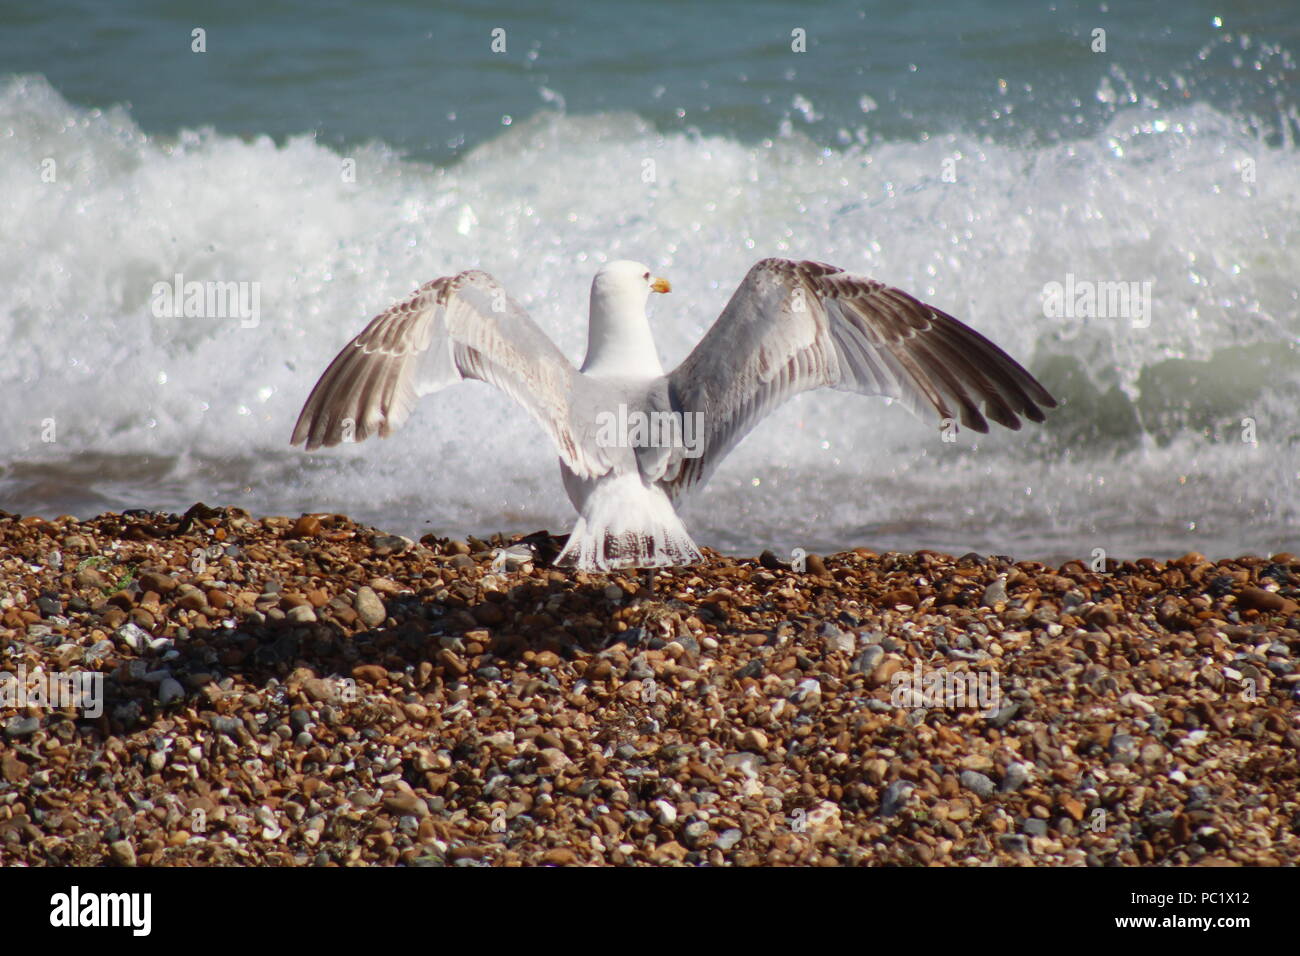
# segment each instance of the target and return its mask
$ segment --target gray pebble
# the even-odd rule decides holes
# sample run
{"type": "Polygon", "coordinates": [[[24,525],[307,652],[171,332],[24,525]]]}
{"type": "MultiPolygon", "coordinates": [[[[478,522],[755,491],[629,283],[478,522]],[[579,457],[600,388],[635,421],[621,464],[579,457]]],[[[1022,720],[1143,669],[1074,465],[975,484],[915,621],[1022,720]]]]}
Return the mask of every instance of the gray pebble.
{"type": "Polygon", "coordinates": [[[909,781],[899,780],[889,784],[882,796],[880,811],[881,817],[890,817],[896,815],[906,804],[916,786],[909,781]]]}
{"type": "Polygon", "coordinates": [[[1028,818],[1024,820],[1021,828],[1023,833],[1028,836],[1046,836],[1048,831],[1048,826],[1047,821],[1036,818],[1028,818]]]}
{"type": "Polygon", "coordinates": [[[645,680],[654,677],[653,670],[646,659],[642,656],[638,655],[631,663],[628,673],[630,678],[640,680],[645,680]]]}
{"type": "Polygon", "coordinates": [[[354,608],[361,619],[367,626],[374,627],[383,623],[387,617],[387,611],[383,603],[374,590],[367,586],[359,588],[353,602],[354,608]]]}
{"type": "Polygon", "coordinates": [[[1030,766],[1021,762],[1013,762],[1008,766],[1000,784],[1001,792],[1011,792],[1017,790],[1025,784],[1030,779],[1030,766]]]}
{"type": "Polygon", "coordinates": [[[1005,584],[1005,576],[1001,576],[996,580],[987,586],[984,591],[982,597],[982,604],[986,607],[993,607],[999,603],[1005,604],[1008,600],[1005,584]]]}
{"type": "Polygon", "coordinates": [[[236,718],[225,716],[215,716],[210,719],[211,729],[216,733],[226,736],[233,739],[238,739],[239,732],[243,727],[243,722],[236,718]]]}
{"type": "Polygon", "coordinates": [[[885,649],[878,644],[869,644],[857,657],[853,663],[852,670],[857,673],[868,674],[872,673],[885,655],[885,649]]]}
{"type": "Polygon", "coordinates": [[[739,829],[732,828],[722,831],[714,845],[723,852],[729,851],[741,840],[743,835],[739,829]]]}
{"type": "Polygon", "coordinates": [[[415,544],[410,539],[399,535],[383,534],[376,534],[372,540],[372,546],[377,554],[381,556],[394,555],[401,555],[415,544]]]}
{"type": "Polygon", "coordinates": [[[113,652],[113,645],[111,641],[107,640],[100,640],[95,643],[85,652],[83,660],[87,663],[92,663],[107,657],[113,652]]]}
{"type": "Polygon", "coordinates": [[[15,716],[6,723],[5,730],[5,735],[11,739],[22,739],[33,735],[40,727],[39,717],[27,717],[15,716]]]}
{"type": "Polygon", "coordinates": [[[169,676],[160,681],[158,692],[158,697],[160,704],[166,705],[176,700],[184,698],[185,694],[183,687],[175,678],[169,676]]]}
{"type": "Polygon", "coordinates": [[[705,821],[694,821],[684,826],[683,831],[684,835],[693,841],[698,840],[708,833],[709,829],[709,824],[705,821]]]}
{"type": "Polygon", "coordinates": [[[960,784],[985,800],[995,792],[995,784],[989,777],[982,773],[970,770],[965,770],[960,775],[960,784]]]}
{"type": "Polygon", "coordinates": [[[988,718],[990,725],[1000,728],[1003,727],[1013,719],[1019,712],[1022,706],[1022,703],[1014,703],[1002,708],[993,716],[988,718]]]}
{"type": "Polygon", "coordinates": [[[289,621],[296,624],[308,624],[317,622],[317,616],[312,606],[308,604],[294,606],[286,612],[286,616],[289,621]]]}
{"type": "Polygon", "coordinates": [[[1001,834],[998,841],[1002,849],[1012,853],[1028,853],[1028,841],[1024,834],[1001,834]]]}
{"type": "Polygon", "coordinates": [[[1108,747],[1108,753],[1115,762],[1125,765],[1129,765],[1135,762],[1139,755],[1139,749],[1136,740],[1129,734],[1117,734],[1111,737],[1108,747]]]}
{"type": "Polygon", "coordinates": [[[138,652],[147,646],[149,637],[143,630],[133,623],[128,623],[116,629],[114,636],[119,642],[125,645],[130,649],[138,652]]]}

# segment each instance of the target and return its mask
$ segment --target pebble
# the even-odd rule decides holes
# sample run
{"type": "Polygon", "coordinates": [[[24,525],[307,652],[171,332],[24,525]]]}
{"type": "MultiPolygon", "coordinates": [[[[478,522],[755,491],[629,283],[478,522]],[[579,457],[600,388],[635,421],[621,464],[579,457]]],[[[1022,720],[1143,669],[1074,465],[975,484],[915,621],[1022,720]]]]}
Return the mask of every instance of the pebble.
{"type": "Polygon", "coordinates": [[[684,826],[681,831],[689,846],[696,847],[705,841],[705,837],[711,833],[709,825],[706,821],[692,821],[684,826]]]}
{"type": "Polygon", "coordinates": [[[40,719],[33,716],[15,716],[6,721],[4,733],[10,739],[24,739],[33,735],[40,729],[40,719]]]}
{"type": "Polygon", "coordinates": [[[111,860],[117,865],[125,867],[133,867],[137,865],[136,850],[128,840],[117,840],[109,844],[109,852],[111,860]]]}
{"type": "Polygon", "coordinates": [[[146,569],[141,571],[137,579],[142,591],[151,591],[161,596],[165,596],[170,594],[178,588],[178,582],[175,577],[166,572],[155,569],[146,569]]]}
{"type": "Polygon", "coordinates": [[[886,654],[885,649],[878,644],[873,643],[867,645],[854,661],[852,669],[855,673],[872,674],[886,654]]]}
{"type": "Polygon", "coordinates": [[[1006,576],[1002,575],[984,589],[981,599],[982,606],[993,608],[1007,604],[1008,596],[1006,589],[1006,576]]]}
{"type": "Polygon", "coordinates": [[[353,604],[356,613],[365,624],[370,627],[376,627],[384,623],[387,617],[387,612],[382,602],[374,590],[368,586],[361,586],[357,591],[353,604]]]}
{"type": "Polygon", "coordinates": [[[114,645],[110,640],[99,640],[90,646],[84,653],[83,660],[85,663],[90,664],[107,657],[112,653],[114,645]]]}
{"type": "Polygon", "coordinates": [[[998,838],[998,843],[1001,848],[1007,852],[1015,854],[1026,854],[1029,850],[1028,840],[1024,834],[1001,834],[998,838]]]}
{"type": "Polygon", "coordinates": [[[833,623],[825,622],[818,629],[819,636],[823,638],[827,653],[850,653],[855,649],[856,641],[854,635],[846,632],[833,623]]]}
{"type": "Polygon", "coordinates": [[[147,647],[149,636],[134,623],[128,623],[118,628],[114,633],[115,639],[121,644],[133,651],[139,652],[147,647]]]}
{"type": "Polygon", "coordinates": [[[322,525],[320,518],[314,515],[305,514],[296,520],[290,533],[293,538],[300,539],[317,537],[321,533],[322,525]]]}
{"type": "Polygon", "coordinates": [[[666,800],[658,800],[653,803],[653,805],[657,819],[666,826],[672,827],[676,822],[678,814],[674,805],[666,800]]]}
{"type": "Polygon", "coordinates": [[[1113,761],[1127,766],[1138,760],[1139,752],[1137,741],[1131,736],[1127,734],[1116,734],[1111,737],[1108,747],[1108,752],[1113,761]]]}
{"type": "Polygon", "coordinates": [[[401,791],[384,798],[383,805],[389,812],[401,815],[410,815],[420,818],[427,817],[430,812],[427,804],[412,793],[401,791]]]}
{"type": "Polygon", "coordinates": [[[1022,832],[1028,836],[1046,836],[1048,832],[1048,825],[1046,821],[1038,818],[1026,818],[1021,825],[1022,832]]]}
{"type": "Polygon", "coordinates": [[[306,624],[315,623],[318,619],[315,611],[310,604],[304,604],[291,607],[285,612],[288,620],[293,623],[298,624],[306,624]]]}
{"type": "Polygon", "coordinates": [[[372,539],[372,546],[376,555],[380,556],[399,555],[404,553],[415,545],[411,539],[399,535],[379,534],[372,539]]]}
{"type": "Polygon", "coordinates": [[[28,765],[11,752],[6,752],[0,758],[0,779],[7,783],[18,784],[26,780],[30,772],[28,765]]]}
{"type": "Polygon", "coordinates": [[[84,848],[126,841],[143,865],[747,865],[964,865],[1029,862],[1054,866],[1297,865],[1300,852],[1285,774],[1241,774],[1239,767],[1287,767],[1300,747],[1296,620],[1285,610],[1246,606],[1240,596],[1252,585],[1292,602],[1300,575],[1295,558],[1111,562],[1103,576],[1078,561],[1055,567],[1013,559],[854,551],[824,557],[825,577],[711,552],[705,565],[658,571],[652,595],[633,573],[586,575],[549,566],[558,542],[541,533],[527,538],[530,561],[495,562],[515,541],[496,535],[462,551],[433,536],[399,554],[377,555],[374,532],[339,515],[318,515],[293,537],[296,521],[195,506],[186,517],[147,514],[41,524],[0,514],[0,555],[49,555],[59,544],[70,560],[0,566],[0,667],[99,668],[106,678],[105,714],[84,721],[9,709],[0,726],[0,853],[18,866],[84,861],[84,848]],[[991,720],[975,709],[900,710],[892,701],[892,674],[920,667],[1000,677],[1004,701],[991,720]],[[196,571],[190,553],[220,541],[224,552],[196,571]],[[104,555],[95,577],[74,569],[82,554],[104,555]],[[37,723],[23,739],[2,732],[14,718],[37,723]],[[132,582],[106,595],[96,580],[132,582]]]}
{"type": "Polygon", "coordinates": [[[159,703],[165,706],[176,700],[184,699],[185,693],[184,689],[180,682],[170,676],[165,678],[159,683],[158,694],[159,703]]]}
{"type": "Polygon", "coordinates": [[[959,779],[962,786],[973,792],[982,799],[986,799],[993,795],[996,789],[994,782],[986,775],[977,771],[969,770],[963,770],[960,775],[959,779]]]}
{"type": "Polygon", "coordinates": [[[74,584],[79,589],[101,591],[109,586],[109,581],[103,574],[94,568],[89,567],[77,571],[74,577],[74,584]]]}
{"type": "Polygon", "coordinates": [[[1003,792],[1010,792],[1018,790],[1028,782],[1031,776],[1032,765],[1021,762],[1011,762],[1007,767],[998,788],[1003,792]]]}
{"type": "Polygon", "coordinates": [[[713,845],[723,852],[729,851],[739,843],[743,836],[742,832],[738,829],[734,828],[728,828],[720,833],[717,839],[713,845]]]}
{"type": "Polygon", "coordinates": [[[901,780],[892,783],[886,788],[881,798],[880,815],[887,818],[896,815],[907,803],[915,789],[915,784],[909,781],[901,780]]]}
{"type": "Polygon", "coordinates": [[[240,731],[244,729],[242,721],[234,717],[220,716],[215,716],[210,719],[210,726],[214,733],[223,735],[232,739],[238,739],[240,731]]]}

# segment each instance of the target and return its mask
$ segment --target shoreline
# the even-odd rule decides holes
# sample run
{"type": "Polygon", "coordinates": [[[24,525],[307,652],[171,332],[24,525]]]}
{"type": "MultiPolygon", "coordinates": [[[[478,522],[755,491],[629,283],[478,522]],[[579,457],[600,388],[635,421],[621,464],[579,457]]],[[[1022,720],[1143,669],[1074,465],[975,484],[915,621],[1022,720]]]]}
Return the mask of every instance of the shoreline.
{"type": "Polygon", "coordinates": [[[744,560],[706,550],[706,565],[657,571],[651,593],[639,574],[563,572],[545,566],[556,540],[531,536],[535,557],[501,539],[414,542],[331,515],[256,519],[241,510],[194,506],[182,517],[131,511],[82,521],[0,515],[0,672],[25,675],[33,693],[50,674],[102,674],[102,714],[91,718],[70,705],[0,706],[0,861],[6,864],[227,865],[711,864],[716,865],[1293,865],[1300,862],[1300,806],[1292,784],[1300,772],[1300,558],[1288,553],[1212,561],[1194,553],[1169,561],[1043,564],[976,555],[857,550],[809,558],[800,572],[765,554],[744,560]]]}

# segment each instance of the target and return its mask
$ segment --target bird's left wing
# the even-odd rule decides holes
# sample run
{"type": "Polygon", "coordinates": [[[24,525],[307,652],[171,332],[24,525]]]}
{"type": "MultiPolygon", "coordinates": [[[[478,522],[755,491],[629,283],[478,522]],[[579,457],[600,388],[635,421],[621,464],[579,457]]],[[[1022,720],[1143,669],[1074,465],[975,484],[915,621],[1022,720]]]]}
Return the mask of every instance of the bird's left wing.
{"type": "Polygon", "coordinates": [[[493,385],[515,398],[549,434],[566,465],[582,478],[600,474],[610,467],[599,447],[579,440],[570,420],[569,401],[577,370],[494,278],[483,271],[468,271],[431,281],[372,320],[333,360],[307,399],[292,434],[291,444],[304,443],[307,450],[348,441],[361,441],[377,431],[384,438],[408,418],[418,398],[470,377],[493,385]]]}
{"type": "Polygon", "coordinates": [[[673,498],[704,482],[729,451],[769,412],[799,392],[825,387],[896,399],[920,416],[937,415],[983,433],[989,429],[985,415],[1010,429],[1020,429],[1020,415],[1039,423],[1056,401],[1033,376],[985,337],[950,316],[900,290],[824,263],[768,258],[753,266],[714,325],[682,364],[668,376],[670,397],[675,412],[702,416],[703,445],[688,456],[686,448],[674,448],[660,481],[673,498]]]}

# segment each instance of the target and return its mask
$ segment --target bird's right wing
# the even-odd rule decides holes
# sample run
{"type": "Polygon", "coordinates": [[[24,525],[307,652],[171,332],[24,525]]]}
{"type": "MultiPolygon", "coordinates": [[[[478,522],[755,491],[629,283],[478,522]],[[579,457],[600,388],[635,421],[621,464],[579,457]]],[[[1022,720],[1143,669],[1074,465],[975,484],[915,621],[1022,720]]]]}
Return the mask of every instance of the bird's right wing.
{"type": "Polygon", "coordinates": [[[333,360],[308,397],[292,433],[291,444],[305,443],[307,451],[348,441],[361,441],[377,431],[383,438],[407,420],[418,398],[468,378],[492,384],[517,400],[550,435],[562,459],[580,478],[602,474],[610,467],[599,447],[579,440],[570,421],[570,395],[578,371],[492,276],[479,270],[433,280],[373,319],[333,360]]]}
{"type": "Polygon", "coordinates": [[[898,289],[823,263],[772,258],[755,263],[711,329],[668,379],[672,406],[677,413],[702,415],[702,446],[689,456],[684,448],[674,448],[660,482],[674,499],[706,480],[725,455],[767,414],[795,394],[822,387],[893,398],[920,416],[933,415],[984,433],[990,428],[976,401],[982,401],[987,416],[1010,429],[1020,429],[1020,415],[1034,422],[1044,421],[1043,407],[1055,407],[1056,401],[1033,376],[988,339],[952,317],[898,289]]]}

